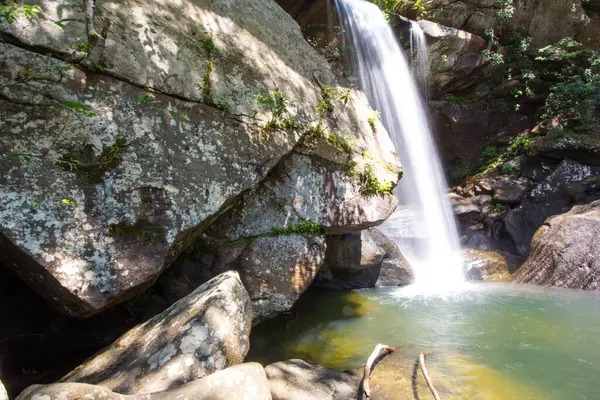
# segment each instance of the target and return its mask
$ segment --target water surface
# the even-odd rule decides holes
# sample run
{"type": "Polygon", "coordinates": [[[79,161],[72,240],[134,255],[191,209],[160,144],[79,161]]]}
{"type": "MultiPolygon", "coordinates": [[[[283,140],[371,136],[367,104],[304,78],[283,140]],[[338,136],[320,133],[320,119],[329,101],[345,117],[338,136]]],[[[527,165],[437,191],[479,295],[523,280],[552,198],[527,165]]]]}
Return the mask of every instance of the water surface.
{"type": "Polygon", "coordinates": [[[541,398],[537,393],[543,393],[543,398],[555,400],[588,399],[600,399],[600,295],[596,293],[548,289],[507,284],[471,284],[456,293],[447,293],[443,296],[421,296],[414,293],[414,288],[361,290],[348,293],[307,293],[300,299],[291,316],[279,318],[256,327],[252,335],[251,358],[267,363],[292,358],[302,358],[309,362],[341,369],[352,369],[362,366],[377,342],[392,345],[406,344],[423,351],[440,348],[460,354],[523,387],[531,387],[529,393],[504,397],[512,400],[541,398]]]}

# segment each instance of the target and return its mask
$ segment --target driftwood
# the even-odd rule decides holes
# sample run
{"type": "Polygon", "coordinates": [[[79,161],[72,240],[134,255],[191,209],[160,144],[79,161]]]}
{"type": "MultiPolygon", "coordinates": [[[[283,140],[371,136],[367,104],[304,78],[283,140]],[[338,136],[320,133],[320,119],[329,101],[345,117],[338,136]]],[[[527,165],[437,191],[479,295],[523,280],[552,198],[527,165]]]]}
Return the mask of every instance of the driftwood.
{"type": "Polygon", "coordinates": [[[378,344],[373,351],[367,360],[364,368],[364,372],[359,393],[359,399],[371,399],[371,393],[369,383],[370,376],[376,365],[384,358],[395,351],[396,349],[386,345],[378,344]]]}
{"type": "Polygon", "coordinates": [[[424,378],[431,392],[435,399],[436,400],[441,400],[441,399],[438,393],[433,384],[426,365],[426,356],[430,353],[425,352],[421,352],[419,356],[419,365],[421,369],[424,378]]]}
{"type": "MultiPolygon", "coordinates": [[[[363,376],[359,390],[358,400],[371,400],[371,392],[369,383],[370,381],[370,377],[377,364],[387,356],[395,352],[399,346],[395,347],[390,347],[379,343],[368,358],[365,364],[363,376]]],[[[424,378],[435,400],[442,400],[438,393],[433,384],[426,365],[426,356],[431,353],[425,352],[420,352],[418,364],[422,372],[424,378]]]]}

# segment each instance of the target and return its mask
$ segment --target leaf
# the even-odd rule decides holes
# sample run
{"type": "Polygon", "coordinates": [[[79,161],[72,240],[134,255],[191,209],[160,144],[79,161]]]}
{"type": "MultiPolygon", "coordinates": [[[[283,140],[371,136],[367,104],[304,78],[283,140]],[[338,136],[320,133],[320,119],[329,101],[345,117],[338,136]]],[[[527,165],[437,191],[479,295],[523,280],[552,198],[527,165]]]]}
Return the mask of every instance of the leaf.
{"type": "Polygon", "coordinates": [[[64,32],[65,29],[65,25],[60,21],[55,21],[55,24],[60,27],[64,32]]]}
{"type": "Polygon", "coordinates": [[[138,102],[139,104],[143,104],[149,99],[149,95],[143,95],[145,96],[141,96],[138,98],[138,102]]]}
{"type": "Polygon", "coordinates": [[[95,69],[101,72],[105,71],[104,70],[104,67],[101,65],[96,65],[95,67],[97,68],[95,69]]]}

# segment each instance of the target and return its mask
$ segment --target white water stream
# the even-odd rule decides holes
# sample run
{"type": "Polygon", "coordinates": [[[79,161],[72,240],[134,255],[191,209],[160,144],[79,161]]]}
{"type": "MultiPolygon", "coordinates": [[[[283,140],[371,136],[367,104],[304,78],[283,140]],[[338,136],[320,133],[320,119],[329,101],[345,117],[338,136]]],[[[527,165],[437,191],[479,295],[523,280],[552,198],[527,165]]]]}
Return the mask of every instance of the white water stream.
{"type": "MultiPolygon", "coordinates": [[[[425,286],[428,292],[444,291],[457,286],[464,281],[462,260],[454,215],[447,199],[446,191],[447,185],[417,86],[411,74],[409,66],[392,30],[377,6],[364,0],[335,0],[343,31],[346,49],[351,49],[352,69],[359,77],[361,86],[375,109],[380,110],[382,122],[388,131],[404,166],[404,176],[395,192],[402,205],[400,211],[381,228],[391,234],[415,270],[417,286],[425,286]]],[[[411,35],[415,43],[415,51],[426,51],[423,33],[419,26],[411,35]]]]}

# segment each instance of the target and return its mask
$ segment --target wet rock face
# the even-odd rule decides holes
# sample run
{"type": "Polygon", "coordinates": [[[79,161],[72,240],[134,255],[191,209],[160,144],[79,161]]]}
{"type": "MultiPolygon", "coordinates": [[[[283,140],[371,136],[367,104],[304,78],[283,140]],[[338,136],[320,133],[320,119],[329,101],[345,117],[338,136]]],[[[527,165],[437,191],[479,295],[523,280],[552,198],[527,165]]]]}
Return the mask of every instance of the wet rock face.
{"type": "Polygon", "coordinates": [[[596,201],[587,205],[577,206],[567,213],[549,218],[536,233],[532,241],[531,253],[525,263],[517,273],[514,281],[539,285],[600,291],[600,201],[596,201]]]}
{"type": "MultiPolygon", "coordinates": [[[[3,137],[0,152],[11,156],[0,158],[0,257],[56,308],[71,316],[88,317],[127,299],[149,286],[211,222],[240,199],[241,194],[256,186],[308,134],[306,129],[261,129],[273,115],[255,102],[255,95],[277,90],[287,99],[289,112],[308,129],[321,118],[315,107],[322,101],[320,84],[335,84],[327,62],[304,39],[296,22],[271,0],[194,2],[170,0],[158,3],[133,1],[96,1],[96,27],[107,27],[106,48],[93,73],[77,65],[86,55],[82,2],[41,0],[41,19],[31,22],[24,18],[0,28],[12,44],[0,43],[0,131],[3,137]],[[64,21],[64,30],[54,22],[64,21]]],[[[369,150],[385,174],[389,163],[396,182],[401,168],[382,126],[373,134],[367,120],[374,114],[362,94],[353,92],[341,115],[324,117],[322,128],[358,143],[352,159],[369,150]]],[[[313,172],[319,184],[327,185],[329,193],[353,193],[354,199],[333,195],[332,200],[346,199],[346,211],[329,218],[333,227],[368,224],[385,217],[386,209],[396,206],[391,196],[379,203],[362,201],[357,177],[346,176],[345,187],[337,187],[343,173],[334,167],[313,172]]],[[[336,157],[314,151],[309,157],[336,157]]]]}
{"type": "Polygon", "coordinates": [[[83,398],[90,400],[140,400],[144,399],[151,400],[174,400],[184,398],[203,400],[224,400],[239,399],[268,400],[272,399],[265,371],[259,363],[246,363],[227,368],[202,379],[196,380],[178,388],[168,390],[150,394],[134,395],[125,396],[114,392],[105,387],[79,383],[58,383],[45,386],[35,385],[26,389],[17,399],[22,400],[46,399],[51,400],[75,400],[83,398]]]}
{"type": "Polygon", "coordinates": [[[358,395],[358,390],[362,377],[356,373],[343,372],[333,369],[311,365],[301,360],[289,360],[268,365],[265,369],[268,378],[273,400],[339,400],[356,399],[358,395]]]}
{"type": "Polygon", "coordinates": [[[489,251],[470,249],[463,252],[466,268],[466,276],[468,280],[475,281],[509,281],[514,273],[517,271],[523,262],[523,258],[505,252],[489,251]]]}
{"type": "Polygon", "coordinates": [[[127,332],[114,343],[64,377],[62,381],[98,384],[118,393],[129,394],[151,393],[166,390],[203,377],[228,366],[242,362],[249,348],[248,338],[252,319],[252,308],[250,299],[236,272],[227,272],[216,277],[198,288],[194,292],[143,324],[127,332]]]}

